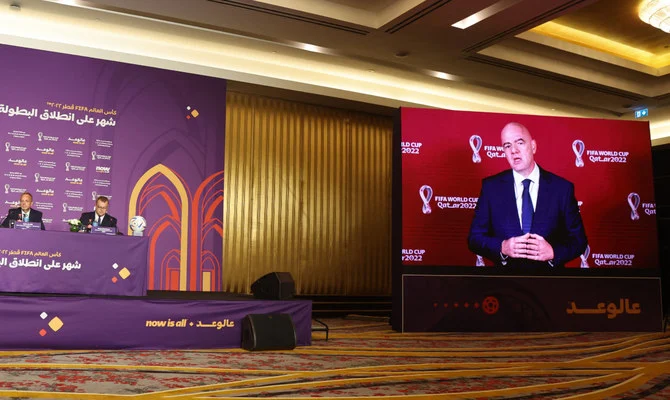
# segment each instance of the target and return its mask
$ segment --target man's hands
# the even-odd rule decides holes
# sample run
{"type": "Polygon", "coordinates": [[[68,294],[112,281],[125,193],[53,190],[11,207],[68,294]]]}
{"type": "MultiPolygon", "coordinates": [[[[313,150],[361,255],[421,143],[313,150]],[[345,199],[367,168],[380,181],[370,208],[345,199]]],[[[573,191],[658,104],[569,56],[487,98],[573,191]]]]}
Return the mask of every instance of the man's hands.
{"type": "Polygon", "coordinates": [[[548,261],[554,259],[554,253],[553,248],[542,236],[535,234],[528,233],[521,236],[508,238],[502,242],[501,250],[502,254],[514,258],[524,258],[539,261],[548,261]]]}

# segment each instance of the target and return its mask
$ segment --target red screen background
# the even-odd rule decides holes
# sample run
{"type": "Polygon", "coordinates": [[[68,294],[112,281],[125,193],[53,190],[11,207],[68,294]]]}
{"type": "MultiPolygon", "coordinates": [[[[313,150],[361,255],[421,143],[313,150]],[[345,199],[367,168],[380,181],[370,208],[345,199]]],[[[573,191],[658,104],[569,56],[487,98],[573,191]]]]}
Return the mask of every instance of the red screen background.
{"type": "MultiPolygon", "coordinates": [[[[467,237],[482,179],[510,168],[501,149],[500,131],[508,122],[518,122],[526,126],[537,143],[536,162],[543,168],[573,182],[591,252],[586,260],[589,268],[658,268],[658,248],[649,127],[648,122],[537,116],[424,109],[401,108],[402,210],[402,235],[403,265],[460,266],[475,266],[477,258],[467,247],[467,237]],[[432,212],[423,213],[424,201],[419,192],[423,185],[431,186],[433,193],[428,202],[432,212]],[[470,138],[474,135],[481,137],[480,162],[474,163],[470,138]],[[629,204],[628,195],[636,192],[640,200],[636,209],[639,219],[633,221],[631,214],[634,207],[629,204]],[[581,145],[573,150],[575,140],[583,141],[583,168],[575,165],[581,145]]],[[[578,257],[565,266],[579,268],[583,261],[578,257]]]]}

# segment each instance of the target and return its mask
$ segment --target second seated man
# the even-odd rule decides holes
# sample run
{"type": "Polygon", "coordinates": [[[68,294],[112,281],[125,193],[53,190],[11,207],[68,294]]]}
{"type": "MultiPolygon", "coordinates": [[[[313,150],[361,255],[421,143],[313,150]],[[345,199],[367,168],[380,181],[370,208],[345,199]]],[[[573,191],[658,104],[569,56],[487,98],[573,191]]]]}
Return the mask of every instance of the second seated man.
{"type": "Polygon", "coordinates": [[[107,213],[109,206],[109,199],[105,196],[99,196],[96,200],[95,211],[82,213],[80,220],[82,224],[86,229],[86,231],[90,231],[93,226],[110,227],[117,227],[117,219],[107,213]]]}

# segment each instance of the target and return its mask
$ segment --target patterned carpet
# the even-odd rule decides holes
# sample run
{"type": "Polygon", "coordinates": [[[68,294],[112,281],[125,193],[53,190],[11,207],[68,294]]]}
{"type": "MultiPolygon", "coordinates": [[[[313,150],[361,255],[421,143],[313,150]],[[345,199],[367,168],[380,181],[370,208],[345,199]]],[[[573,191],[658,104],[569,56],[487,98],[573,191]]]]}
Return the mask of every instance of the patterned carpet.
{"type": "Polygon", "coordinates": [[[7,399],[132,399],[223,399],[279,397],[293,399],[316,397],[338,399],[367,399],[385,396],[402,399],[670,399],[670,334],[611,333],[425,334],[402,334],[391,331],[387,321],[361,317],[322,320],[331,327],[327,341],[322,331],[313,332],[313,345],[289,351],[247,351],[239,349],[189,351],[0,351],[0,397],[7,399]]]}

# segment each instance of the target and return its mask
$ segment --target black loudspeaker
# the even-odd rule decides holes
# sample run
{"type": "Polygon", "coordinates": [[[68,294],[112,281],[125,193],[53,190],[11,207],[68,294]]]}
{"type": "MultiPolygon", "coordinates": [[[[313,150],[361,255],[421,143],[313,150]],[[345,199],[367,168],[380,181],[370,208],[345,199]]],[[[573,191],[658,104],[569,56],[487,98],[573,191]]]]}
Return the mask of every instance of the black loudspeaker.
{"type": "Polygon", "coordinates": [[[251,290],[255,298],[271,300],[283,300],[291,298],[295,293],[295,284],[289,272],[273,272],[263,276],[254,282],[251,286],[251,290]]]}
{"type": "Polygon", "coordinates": [[[269,350],[291,350],[295,348],[297,340],[294,325],[290,314],[248,314],[242,321],[242,335],[241,348],[252,351],[269,350]]]}

